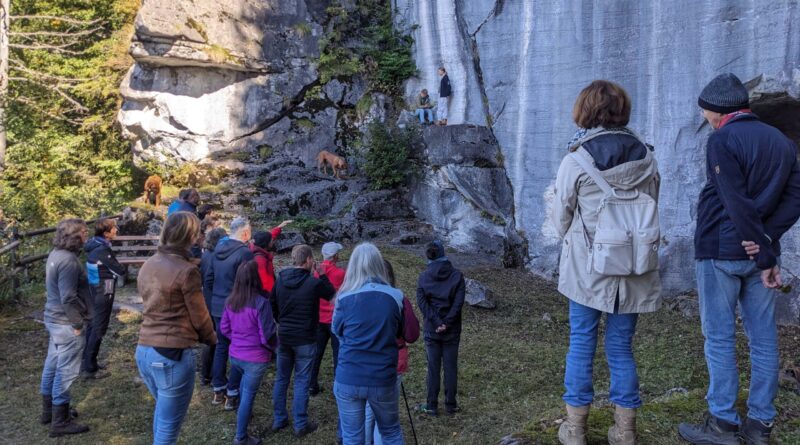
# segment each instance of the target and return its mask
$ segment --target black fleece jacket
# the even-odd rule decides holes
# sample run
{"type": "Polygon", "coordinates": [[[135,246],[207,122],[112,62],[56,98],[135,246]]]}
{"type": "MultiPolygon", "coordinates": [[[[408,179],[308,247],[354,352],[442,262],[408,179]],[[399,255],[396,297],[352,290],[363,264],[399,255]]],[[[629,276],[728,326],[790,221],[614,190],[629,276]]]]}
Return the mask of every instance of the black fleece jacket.
{"type": "Polygon", "coordinates": [[[461,313],[465,298],[465,281],[461,272],[453,266],[449,260],[431,262],[419,277],[417,289],[417,301],[424,317],[424,333],[426,339],[437,339],[446,340],[460,335],[461,327],[461,313]],[[442,333],[436,333],[436,329],[443,324],[448,328],[442,333]]]}
{"type": "Polygon", "coordinates": [[[309,270],[296,267],[282,270],[278,275],[270,301],[274,318],[279,325],[278,332],[280,343],[290,346],[301,346],[316,342],[316,332],[319,321],[319,299],[330,301],[337,292],[325,274],[316,279],[309,270]]]}

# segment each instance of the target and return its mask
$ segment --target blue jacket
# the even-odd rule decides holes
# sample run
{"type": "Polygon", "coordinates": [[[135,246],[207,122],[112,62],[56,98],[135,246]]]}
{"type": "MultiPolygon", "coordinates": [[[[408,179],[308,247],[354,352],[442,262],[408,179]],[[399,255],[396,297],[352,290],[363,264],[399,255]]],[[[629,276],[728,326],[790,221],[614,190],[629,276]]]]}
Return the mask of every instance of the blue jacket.
{"type": "Polygon", "coordinates": [[[203,289],[211,289],[211,305],[210,310],[212,317],[222,318],[225,306],[225,301],[231,293],[239,265],[255,258],[245,243],[234,239],[226,238],[217,245],[213,253],[213,258],[207,272],[203,277],[204,282],[203,289]]]}
{"type": "Polygon", "coordinates": [[[401,291],[382,283],[371,282],[364,285],[360,289],[338,294],[333,316],[332,329],[340,343],[335,381],[346,385],[377,387],[390,387],[396,385],[398,357],[397,338],[403,334],[403,295],[401,291]]]}
{"type": "Polygon", "coordinates": [[[797,146],[778,130],[762,122],[751,112],[733,118],[710,136],[707,146],[707,182],[699,197],[695,238],[695,258],[700,259],[746,260],[748,256],[740,243],[744,240],[756,242],[760,247],[760,253],[755,258],[759,268],[768,269],[774,266],[780,253],[780,238],[800,218],[800,167],[797,160],[797,146]]]}
{"type": "Polygon", "coordinates": [[[176,199],[176,200],[172,202],[168,208],[167,215],[168,216],[176,212],[180,211],[184,211],[192,213],[197,214],[197,207],[190,203],[180,199],[176,199]]]}
{"type": "Polygon", "coordinates": [[[420,275],[417,288],[417,301],[424,318],[424,334],[426,339],[445,340],[452,339],[460,335],[461,327],[461,313],[465,297],[465,281],[461,272],[453,266],[451,262],[444,257],[430,263],[426,269],[420,275]],[[436,333],[436,329],[443,324],[448,328],[443,333],[436,333]]]}

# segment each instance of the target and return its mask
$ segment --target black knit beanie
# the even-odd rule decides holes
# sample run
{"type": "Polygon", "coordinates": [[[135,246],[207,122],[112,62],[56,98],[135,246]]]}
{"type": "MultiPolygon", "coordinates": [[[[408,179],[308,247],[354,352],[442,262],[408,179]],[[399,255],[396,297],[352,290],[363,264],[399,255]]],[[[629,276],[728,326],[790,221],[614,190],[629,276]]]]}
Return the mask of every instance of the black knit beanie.
{"type": "Polygon", "coordinates": [[[749,107],[749,96],[747,90],[738,77],[731,73],[726,73],[718,76],[711,80],[705,87],[700,94],[698,101],[699,106],[703,109],[723,114],[731,113],[749,107]]]}
{"type": "Polygon", "coordinates": [[[267,249],[272,239],[271,233],[267,232],[256,232],[253,236],[253,240],[255,245],[263,249],[267,249]]]}

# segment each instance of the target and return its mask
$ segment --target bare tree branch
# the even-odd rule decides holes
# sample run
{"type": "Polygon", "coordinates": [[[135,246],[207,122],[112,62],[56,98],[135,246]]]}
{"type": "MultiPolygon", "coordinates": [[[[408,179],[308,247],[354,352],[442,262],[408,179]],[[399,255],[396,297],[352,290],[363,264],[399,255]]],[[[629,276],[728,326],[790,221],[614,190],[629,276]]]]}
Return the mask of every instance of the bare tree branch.
{"type": "Polygon", "coordinates": [[[20,103],[46,115],[51,118],[72,124],[77,126],[82,124],[81,120],[72,119],[65,116],[59,115],[45,109],[40,106],[34,101],[27,98],[21,97],[15,97],[10,100],[15,102],[20,103]]]}
{"type": "Polygon", "coordinates": [[[86,113],[90,110],[73,98],[56,85],[52,85],[32,79],[24,77],[11,77],[7,78],[11,81],[17,81],[33,83],[56,93],[69,102],[73,107],[72,111],[80,113],[86,113]]]}
{"type": "Polygon", "coordinates": [[[102,22],[102,19],[89,20],[85,20],[77,19],[69,17],[61,16],[37,15],[14,15],[9,17],[12,20],[24,19],[33,20],[56,20],[61,21],[67,23],[85,26],[91,26],[102,22]]]}
{"type": "Polygon", "coordinates": [[[14,66],[9,67],[13,70],[17,70],[35,77],[37,78],[50,80],[70,84],[75,84],[90,81],[96,78],[71,78],[63,77],[31,69],[26,66],[22,63],[15,59],[10,58],[9,63],[14,66]]]}
{"type": "Polygon", "coordinates": [[[72,42],[66,44],[60,45],[56,45],[39,43],[30,45],[26,44],[13,43],[9,43],[9,47],[19,49],[42,50],[55,52],[61,54],[78,55],[83,54],[87,52],[86,50],[82,50],[78,51],[66,49],[67,48],[75,45],[82,42],[72,42]]]}
{"type": "Polygon", "coordinates": [[[29,39],[35,37],[56,37],[75,38],[93,34],[104,29],[101,27],[96,27],[80,31],[70,31],[62,32],[46,31],[24,32],[9,32],[9,37],[21,37],[29,39]]]}

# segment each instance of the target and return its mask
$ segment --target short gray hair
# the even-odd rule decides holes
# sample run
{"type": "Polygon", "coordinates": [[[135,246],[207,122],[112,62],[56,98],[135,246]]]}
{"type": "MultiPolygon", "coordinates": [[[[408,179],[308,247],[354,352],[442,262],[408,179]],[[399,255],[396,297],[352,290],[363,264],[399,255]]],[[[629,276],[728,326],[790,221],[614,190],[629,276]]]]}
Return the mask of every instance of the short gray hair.
{"type": "Polygon", "coordinates": [[[233,219],[230,224],[230,233],[232,237],[237,238],[243,230],[250,227],[250,222],[246,217],[242,216],[238,216],[233,219]]]}
{"type": "Polygon", "coordinates": [[[360,289],[367,282],[372,279],[377,279],[385,283],[389,282],[388,277],[382,256],[377,247],[373,243],[365,242],[360,244],[354,249],[349,261],[344,282],[339,290],[339,294],[360,289]]]}

